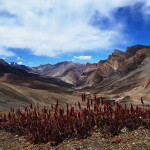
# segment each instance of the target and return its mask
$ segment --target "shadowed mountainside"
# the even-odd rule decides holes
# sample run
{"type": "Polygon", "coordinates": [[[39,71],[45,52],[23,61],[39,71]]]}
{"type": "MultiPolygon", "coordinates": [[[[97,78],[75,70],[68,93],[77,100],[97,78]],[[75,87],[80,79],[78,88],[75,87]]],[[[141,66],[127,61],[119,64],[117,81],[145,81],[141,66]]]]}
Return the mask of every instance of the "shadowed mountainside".
{"type": "Polygon", "coordinates": [[[17,105],[19,106],[25,103],[34,103],[39,102],[43,104],[47,104],[52,103],[57,100],[61,101],[63,105],[65,101],[69,101],[70,103],[74,103],[79,97],[81,93],[85,93],[88,95],[97,94],[99,98],[100,96],[104,96],[104,99],[116,100],[122,103],[131,103],[140,104],[140,97],[143,97],[145,103],[149,105],[150,91],[150,46],[135,45],[127,48],[126,53],[119,50],[115,50],[106,60],[102,60],[98,63],[93,64],[87,63],[86,67],[83,65],[77,64],[70,62],[63,62],[53,65],[48,64],[37,67],[32,68],[27,66],[22,65],[18,65],[14,63],[10,65],[3,60],[0,60],[0,99],[1,107],[5,108],[9,105],[17,105]],[[77,85],[74,89],[71,84],[65,82],[76,84],[77,81],[77,85]],[[26,70],[30,72],[24,71],[26,70]],[[35,73],[28,73],[33,72],[35,73]]]}
{"type": "Polygon", "coordinates": [[[78,80],[82,73],[85,68],[85,65],[77,63],[70,62],[64,61],[65,62],[61,62],[54,65],[49,64],[43,65],[41,65],[37,67],[30,67],[22,65],[19,65],[15,63],[11,63],[10,65],[14,67],[22,69],[27,71],[28,72],[38,74],[44,76],[53,77],[58,78],[68,83],[72,84],[76,84],[77,80],[78,80]]]}
{"type": "Polygon", "coordinates": [[[120,78],[121,77],[126,75],[139,67],[143,61],[146,57],[150,57],[150,46],[135,45],[137,46],[128,47],[125,53],[119,50],[114,50],[114,53],[107,58],[109,59],[103,60],[102,59],[99,63],[91,64],[89,62],[86,66],[86,68],[83,72],[77,84],[79,86],[93,86],[99,84],[105,80],[108,79],[108,80],[110,79],[114,81],[120,78]]]}
{"type": "Polygon", "coordinates": [[[76,97],[70,95],[70,90],[72,90],[72,85],[65,82],[59,79],[51,77],[46,77],[31,73],[29,73],[24,70],[12,67],[5,62],[1,60],[0,67],[0,111],[4,111],[9,109],[11,105],[12,106],[17,107],[24,106],[30,103],[40,103],[41,105],[55,103],[58,99],[62,105],[63,105],[65,101],[69,102],[75,99],[79,98],[75,96],[76,97]]]}
{"type": "Polygon", "coordinates": [[[140,99],[142,96],[146,104],[150,104],[149,98],[150,98],[150,65],[150,47],[148,46],[144,46],[138,45],[136,46],[128,47],[126,52],[122,52],[118,50],[115,50],[113,54],[109,56],[110,57],[106,60],[100,61],[99,63],[95,64],[87,64],[87,66],[82,75],[78,83],[82,85],[77,89],[81,91],[82,92],[87,92],[88,94],[92,94],[94,93],[99,95],[100,96],[104,96],[106,100],[107,99],[116,100],[122,103],[129,103],[131,102],[137,104],[141,104],[140,99]]]}

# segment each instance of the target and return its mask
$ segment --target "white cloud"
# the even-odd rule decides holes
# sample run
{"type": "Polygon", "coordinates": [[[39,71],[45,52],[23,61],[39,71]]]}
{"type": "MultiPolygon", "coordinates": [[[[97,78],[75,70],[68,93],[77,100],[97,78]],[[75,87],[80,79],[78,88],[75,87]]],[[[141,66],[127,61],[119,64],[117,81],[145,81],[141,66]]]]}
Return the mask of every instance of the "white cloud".
{"type": "Polygon", "coordinates": [[[5,57],[3,58],[8,57],[16,56],[14,55],[16,54],[8,50],[1,48],[0,49],[0,56],[5,57]]]}
{"type": "Polygon", "coordinates": [[[16,64],[21,65],[22,65],[22,62],[19,62],[16,64]]]}
{"type": "Polygon", "coordinates": [[[74,55],[74,59],[87,60],[91,60],[92,56],[77,56],[79,57],[75,56],[74,55]]]}
{"type": "MultiPolygon", "coordinates": [[[[126,42],[126,38],[122,31],[124,26],[122,23],[114,21],[112,15],[112,11],[119,7],[133,5],[138,2],[146,2],[145,8],[149,6],[148,0],[125,0],[127,1],[119,0],[106,0],[102,1],[98,0],[41,0],[12,0],[14,1],[6,0],[2,0],[0,4],[0,11],[10,12],[5,14],[5,18],[0,16],[0,47],[28,48],[33,53],[36,55],[44,55],[52,57],[70,52],[78,52],[90,50],[92,51],[98,49],[107,49],[111,48],[117,44],[126,42]],[[109,19],[112,24],[112,28],[105,30],[99,29],[95,27],[90,24],[91,19],[96,10],[100,12],[101,16],[109,18],[109,19]]],[[[10,56],[14,53],[7,51],[10,56]]]]}

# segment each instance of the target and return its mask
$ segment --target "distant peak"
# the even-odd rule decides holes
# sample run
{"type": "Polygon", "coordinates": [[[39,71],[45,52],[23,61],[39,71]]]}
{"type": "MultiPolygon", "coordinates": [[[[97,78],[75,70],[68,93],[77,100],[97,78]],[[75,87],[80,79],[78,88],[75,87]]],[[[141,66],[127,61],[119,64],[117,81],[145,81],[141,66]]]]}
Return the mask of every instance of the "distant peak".
{"type": "Polygon", "coordinates": [[[150,47],[150,46],[138,45],[134,45],[136,46],[127,47],[126,53],[128,56],[132,56],[136,54],[136,52],[144,48],[146,48],[150,47]]]}
{"type": "Polygon", "coordinates": [[[114,49],[114,53],[122,53],[123,51],[116,49],[114,49]]]}
{"type": "Polygon", "coordinates": [[[113,54],[116,55],[121,55],[126,53],[120,50],[116,49],[115,49],[113,54]]]}
{"type": "Polygon", "coordinates": [[[39,68],[40,67],[45,66],[53,66],[50,64],[40,64],[39,68]]]}

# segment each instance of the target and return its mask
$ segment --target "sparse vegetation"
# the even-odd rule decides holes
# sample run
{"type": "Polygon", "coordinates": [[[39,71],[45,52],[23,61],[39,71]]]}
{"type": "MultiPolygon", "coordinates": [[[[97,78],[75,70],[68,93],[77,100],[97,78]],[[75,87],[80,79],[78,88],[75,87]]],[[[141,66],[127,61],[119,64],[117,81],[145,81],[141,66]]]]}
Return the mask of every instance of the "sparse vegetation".
{"type": "Polygon", "coordinates": [[[150,109],[148,108],[144,109],[144,102],[141,97],[141,101],[143,108],[136,106],[136,108],[131,104],[129,109],[126,105],[122,106],[116,102],[104,101],[102,97],[98,99],[95,94],[93,99],[86,98],[85,94],[82,94],[82,103],[86,103],[86,106],[81,105],[81,102],[79,102],[73,106],[66,103],[66,112],[64,108],[59,108],[59,104],[58,101],[48,109],[45,107],[41,109],[40,106],[32,106],[32,103],[29,108],[26,106],[24,110],[11,108],[11,111],[7,114],[2,114],[0,117],[0,129],[9,132],[16,133],[25,137],[27,141],[34,144],[39,143],[44,143],[51,142],[51,145],[54,146],[58,144],[67,138],[73,138],[81,139],[86,137],[90,135],[93,130],[99,128],[109,136],[113,136],[117,134],[125,127],[131,130],[137,129],[140,125],[150,130],[150,109]]]}

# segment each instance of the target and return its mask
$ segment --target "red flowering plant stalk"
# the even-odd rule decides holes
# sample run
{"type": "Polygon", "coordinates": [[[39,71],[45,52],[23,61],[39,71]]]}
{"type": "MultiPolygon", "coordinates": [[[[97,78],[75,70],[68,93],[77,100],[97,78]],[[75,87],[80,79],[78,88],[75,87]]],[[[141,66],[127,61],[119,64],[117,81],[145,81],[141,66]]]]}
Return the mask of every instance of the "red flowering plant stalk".
{"type": "MultiPolygon", "coordinates": [[[[94,95],[94,100],[92,99],[86,98],[85,94],[82,94],[82,103],[78,102],[78,106],[73,107],[73,105],[66,104],[66,109],[59,107],[58,100],[54,106],[52,103],[50,108],[45,108],[39,109],[39,105],[35,106],[31,105],[23,110],[21,109],[14,110],[12,107],[10,112],[1,116],[0,117],[0,129],[10,132],[16,133],[20,135],[24,136],[27,141],[33,144],[40,143],[44,143],[51,142],[51,145],[54,146],[58,144],[67,138],[73,137],[77,139],[81,139],[86,137],[91,134],[92,131],[98,129],[96,128],[101,128],[104,132],[111,136],[113,136],[119,133],[123,127],[127,127],[129,130],[133,130],[137,128],[141,125],[150,130],[150,109],[146,109],[136,106],[135,108],[131,103],[130,107],[124,106],[124,107],[117,102],[113,102],[113,104],[109,101],[104,100],[102,96],[100,99],[94,95]]],[[[144,107],[143,99],[140,100],[144,107]]]]}

